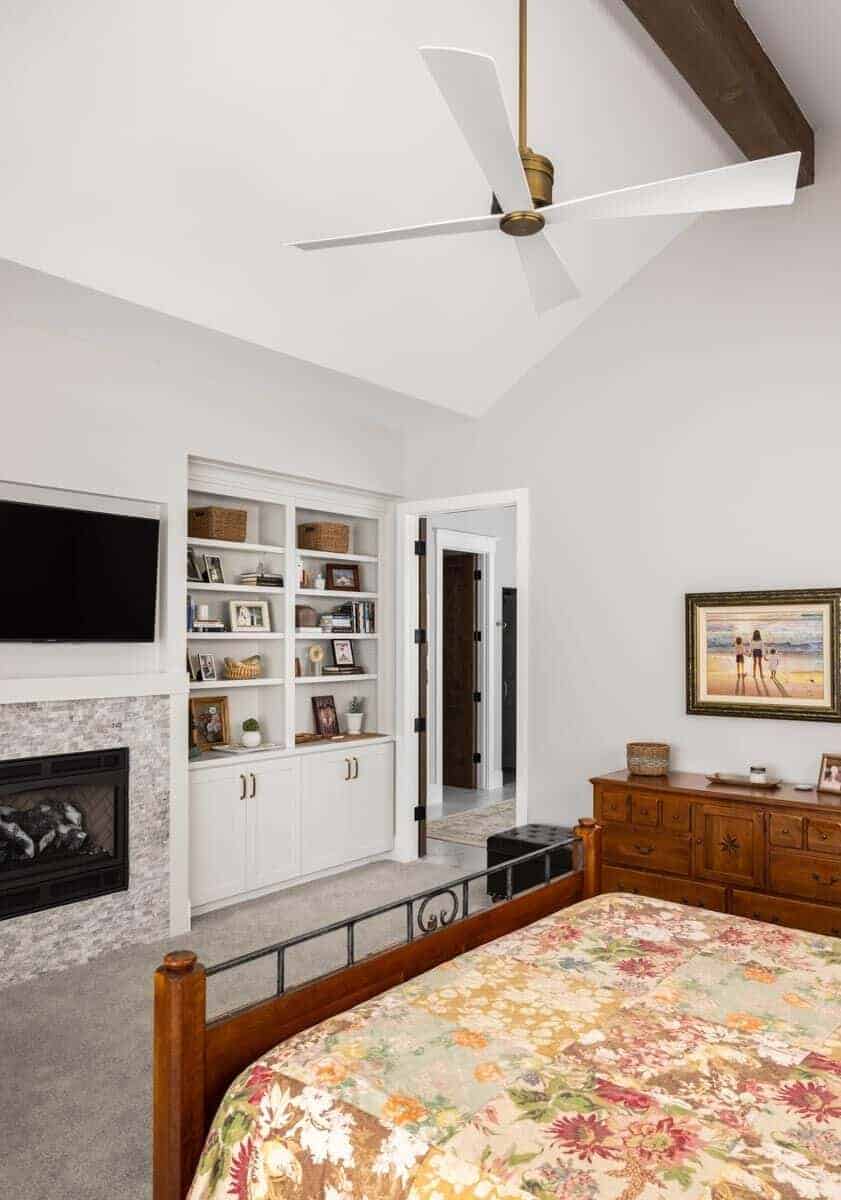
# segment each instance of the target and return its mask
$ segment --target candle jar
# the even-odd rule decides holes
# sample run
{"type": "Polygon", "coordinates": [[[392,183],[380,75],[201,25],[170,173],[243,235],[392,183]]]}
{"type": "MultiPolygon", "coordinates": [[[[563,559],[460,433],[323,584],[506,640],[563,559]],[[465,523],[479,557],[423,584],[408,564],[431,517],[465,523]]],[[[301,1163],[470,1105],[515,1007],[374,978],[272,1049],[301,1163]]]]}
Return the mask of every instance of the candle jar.
{"type": "Polygon", "coordinates": [[[754,784],[764,784],[767,779],[767,769],[763,766],[750,766],[749,773],[750,782],[754,784]]]}

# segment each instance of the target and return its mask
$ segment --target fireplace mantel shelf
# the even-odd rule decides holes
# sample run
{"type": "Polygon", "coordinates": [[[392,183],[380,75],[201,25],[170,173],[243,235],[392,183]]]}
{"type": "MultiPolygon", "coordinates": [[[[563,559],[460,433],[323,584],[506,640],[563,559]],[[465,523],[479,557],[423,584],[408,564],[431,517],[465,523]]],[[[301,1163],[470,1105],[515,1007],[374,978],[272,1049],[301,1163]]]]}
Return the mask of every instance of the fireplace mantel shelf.
{"type": "Polygon", "coordinates": [[[127,696],[139,696],[187,694],[186,672],[147,672],[132,674],[116,674],[92,676],[49,676],[0,679],[0,704],[91,699],[127,696]]]}

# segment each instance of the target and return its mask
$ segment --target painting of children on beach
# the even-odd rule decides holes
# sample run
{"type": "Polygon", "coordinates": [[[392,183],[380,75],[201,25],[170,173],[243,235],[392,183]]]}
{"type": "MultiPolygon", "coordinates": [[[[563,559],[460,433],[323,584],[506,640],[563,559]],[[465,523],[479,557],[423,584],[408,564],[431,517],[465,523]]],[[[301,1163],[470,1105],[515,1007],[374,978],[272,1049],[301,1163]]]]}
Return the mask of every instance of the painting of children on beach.
{"type": "Polygon", "coordinates": [[[774,715],[770,710],[779,709],[779,715],[826,715],[823,719],[836,719],[837,643],[837,601],[810,603],[699,603],[724,597],[686,597],[692,604],[686,616],[693,621],[691,684],[694,690],[688,711],[713,711],[720,705],[732,713],[761,709],[764,715],[774,715]]]}

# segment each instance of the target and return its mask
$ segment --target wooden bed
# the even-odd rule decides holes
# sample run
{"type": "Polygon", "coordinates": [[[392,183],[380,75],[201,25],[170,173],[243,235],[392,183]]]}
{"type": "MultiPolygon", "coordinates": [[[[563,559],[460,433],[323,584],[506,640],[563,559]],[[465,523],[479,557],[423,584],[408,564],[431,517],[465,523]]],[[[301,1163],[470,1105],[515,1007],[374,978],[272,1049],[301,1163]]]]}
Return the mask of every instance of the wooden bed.
{"type": "MultiPolygon", "coordinates": [[[[257,953],[278,955],[278,995],[208,1022],[206,1015],[206,977],[220,968],[205,969],[192,951],[169,952],[155,973],[153,1083],[153,1200],[185,1200],[216,1110],[233,1079],[258,1057],[285,1040],[460,955],[598,893],[601,888],[601,827],[587,817],[574,829],[574,867],[569,873],[549,881],[549,855],[557,846],[515,860],[516,864],[545,856],[545,883],[537,888],[512,898],[512,864],[506,870],[508,899],[490,908],[455,920],[457,901],[451,917],[433,918],[419,936],[414,932],[414,896],[389,907],[408,903],[407,942],[355,963],[352,931],[365,914],[331,928],[348,927],[348,967],[290,991],[284,990],[283,951],[294,939],[257,953]]],[[[462,888],[462,913],[466,911],[469,881],[487,873],[480,872],[428,893],[430,899],[462,888]]],[[[247,955],[220,966],[233,966],[255,957],[247,955]]]]}

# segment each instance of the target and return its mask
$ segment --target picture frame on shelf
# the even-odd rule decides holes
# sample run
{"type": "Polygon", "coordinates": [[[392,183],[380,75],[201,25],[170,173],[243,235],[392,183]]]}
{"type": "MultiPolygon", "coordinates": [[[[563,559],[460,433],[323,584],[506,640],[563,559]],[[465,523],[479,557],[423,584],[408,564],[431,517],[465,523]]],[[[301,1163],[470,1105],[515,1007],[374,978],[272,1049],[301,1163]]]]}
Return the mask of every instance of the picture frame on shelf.
{"type": "Polygon", "coordinates": [[[822,757],[819,775],[816,790],[822,792],[841,796],[841,754],[824,753],[822,757]]]}
{"type": "Polygon", "coordinates": [[[201,752],[230,743],[230,719],[228,699],[225,695],[214,696],[190,697],[190,706],[191,726],[195,745],[201,752]]]}
{"type": "Polygon", "coordinates": [[[319,736],[327,738],[339,736],[340,732],[338,718],[333,695],[312,696],[312,704],[315,729],[319,736]]]}
{"type": "Polygon", "coordinates": [[[360,573],[358,564],[332,563],[326,563],[325,566],[327,590],[336,591],[360,591],[360,573]]]}
{"type": "Polygon", "coordinates": [[[841,722],[841,647],[839,643],[841,589],[806,589],[777,591],[688,594],[685,598],[686,628],[686,712],[699,715],[737,716],[841,722]]]}
{"type": "Polygon", "coordinates": [[[269,606],[267,601],[251,601],[237,600],[229,602],[229,620],[231,632],[238,633],[267,633],[272,631],[269,606]]]}
{"type": "Polygon", "coordinates": [[[214,584],[224,584],[225,580],[222,564],[221,556],[214,554],[204,554],[203,557],[207,582],[214,584]]]}
{"type": "Polygon", "coordinates": [[[332,639],[332,648],[334,665],[338,667],[355,667],[355,663],[353,643],[350,639],[332,639]]]}
{"type": "Polygon", "coordinates": [[[197,556],[192,548],[188,546],[187,551],[187,582],[204,582],[204,576],[200,568],[197,556]]]}
{"type": "Polygon", "coordinates": [[[198,656],[199,663],[200,677],[203,681],[216,681],[218,677],[216,668],[215,657],[212,653],[199,653],[198,656]]]}
{"type": "Polygon", "coordinates": [[[188,679],[192,682],[198,681],[200,677],[198,673],[198,664],[195,660],[195,656],[188,650],[186,655],[186,659],[188,679]]]}

